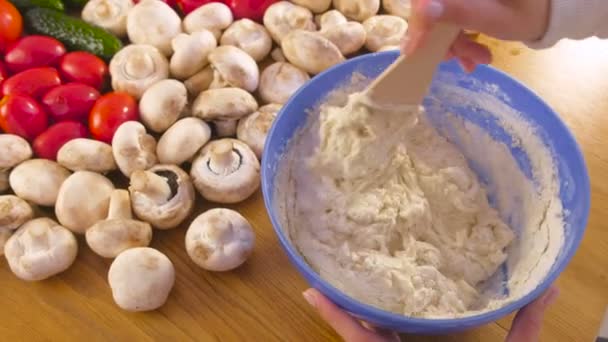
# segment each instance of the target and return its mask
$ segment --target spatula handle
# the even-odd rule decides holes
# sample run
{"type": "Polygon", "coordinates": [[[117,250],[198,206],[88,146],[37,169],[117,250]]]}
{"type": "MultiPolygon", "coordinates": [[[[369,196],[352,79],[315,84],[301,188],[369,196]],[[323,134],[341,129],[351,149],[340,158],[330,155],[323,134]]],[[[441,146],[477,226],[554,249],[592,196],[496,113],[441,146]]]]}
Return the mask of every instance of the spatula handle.
{"type": "Polygon", "coordinates": [[[417,105],[421,104],[428,91],[437,67],[442,61],[460,30],[452,25],[438,24],[431,31],[425,43],[410,56],[401,56],[378,77],[367,89],[368,95],[373,102],[385,105],[417,105]]]}

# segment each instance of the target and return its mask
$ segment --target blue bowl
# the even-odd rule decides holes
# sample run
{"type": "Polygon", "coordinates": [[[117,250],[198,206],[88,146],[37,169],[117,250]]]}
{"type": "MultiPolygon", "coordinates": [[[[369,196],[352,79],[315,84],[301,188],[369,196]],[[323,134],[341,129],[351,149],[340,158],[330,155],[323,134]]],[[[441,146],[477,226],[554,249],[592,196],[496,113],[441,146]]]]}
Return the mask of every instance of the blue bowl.
{"type": "MultiPolygon", "coordinates": [[[[317,105],[335,88],[348,82],[355,71],[371,78],[376,77],[398,57],[398,52],[382,52],[353,58],[318,75],[298,91],[282,109],[275,120],[268,134],[262,161],[262,189],[266,208],[280,243],[291,261],[308,282],[339,306],[353,315],[377,326],[401,332],[428,334],[440,334],[470,329],[499,319],[523,307],[546,291],[568,264],[580,244],[587,222],[590,204],[590,184],[584,158],[573,136],[554,111],[530,90],[507,75],[491,67],[480,66],[471,75],[464,75],[458,65],[453,61],[442,64],[433,82],[431,94],[436,91],[435,86],[442,75],[459,74],[457,86],[478,92],[484,83],[498,85],[503,94],[499,100],[520,113],[523,119],[538,128],[543,142],[553,150],[554,163],[557,167],[560,183],[560,196],[565,214],[564,223],[564,241],[556,260],[546,276],[532,291],[498,309],[471,316],[449,319],[430,319],[409,317],[378,309],[360,302],[348,296],[325,281],[306,263],[281,226],[275,196],[275,179],[285,151],[291,138],[306,122],[308,115],[307,111],[317,105]]],[[[449,108],[457,115],[484,126],[489,124],[480,118],[480,113],[465,106],[460,108],[449,108]]],[[[495,139],[509,141],[508,133],[498,130],[491,135],[495,139]]],[[[520,162],[520,151],[513,147],[511,152],[520,162]]],[[[519,163],[525,173],[525,163],[519,163]]]]}

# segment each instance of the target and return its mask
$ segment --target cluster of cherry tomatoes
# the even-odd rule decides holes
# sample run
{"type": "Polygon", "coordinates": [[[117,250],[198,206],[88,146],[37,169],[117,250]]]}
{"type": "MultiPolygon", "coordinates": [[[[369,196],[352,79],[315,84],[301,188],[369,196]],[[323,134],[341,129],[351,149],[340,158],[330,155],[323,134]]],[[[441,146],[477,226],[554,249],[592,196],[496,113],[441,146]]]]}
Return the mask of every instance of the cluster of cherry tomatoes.
{"type": "Polygon", "coordinates": [[[37,157],[55,160],[59,148],[69,140],[88,137],[110,143],[116,128],[125,121],[138,119],[137,101],[128,94],[111,92],[101,95],[107,86],[108,68],[105,62],[93,54],[80,51],[68,52],[62,43],[51,37],[35,35],[23,36],[22,18],[13,5],[5,0],[0,0],[0,91],[0,129],[5,132],[18,135],[30,141],[37,157]]]}

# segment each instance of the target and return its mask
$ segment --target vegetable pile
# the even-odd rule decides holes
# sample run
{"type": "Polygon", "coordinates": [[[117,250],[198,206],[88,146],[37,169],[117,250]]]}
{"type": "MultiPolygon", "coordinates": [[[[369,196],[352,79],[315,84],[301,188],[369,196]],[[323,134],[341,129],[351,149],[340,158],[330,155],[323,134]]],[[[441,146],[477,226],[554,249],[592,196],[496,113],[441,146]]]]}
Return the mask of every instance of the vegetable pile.
{"type": "MultiPolygon", "coordinates": [[[[176,275],[171,261],[162,253],[149,247],[155,230],[177,229],[196,211],[195,201],[205,200],[219,205],[240,203],[255,193],[260,187],[260,164],[267,133],[278,112],[295,92],[317,74],[338,63],[363,53],[396,49],[407,28],[410,0],[222,0],[0,0],[0,195],[0,243],[13,274],[26,281],[40,281],[67,270],[77,257],[77,236],[82,235],[90,249],[101,257],[114,259],[107,275],[115,303],[128,311],[151,311],[165,304],[176,275]],[[153,261],[160,266],[155,269],[137,266],[153,261]],[[126,178],[129,184],[124,190],[117,186],[126,178]]],[[[251,224],[236,211],[219,207],[199,214],[191,223],[186,234],[185,250],[195,264],[209,271],[229,271],[242,265],[253,251],[255,236],[251,224]]]]}

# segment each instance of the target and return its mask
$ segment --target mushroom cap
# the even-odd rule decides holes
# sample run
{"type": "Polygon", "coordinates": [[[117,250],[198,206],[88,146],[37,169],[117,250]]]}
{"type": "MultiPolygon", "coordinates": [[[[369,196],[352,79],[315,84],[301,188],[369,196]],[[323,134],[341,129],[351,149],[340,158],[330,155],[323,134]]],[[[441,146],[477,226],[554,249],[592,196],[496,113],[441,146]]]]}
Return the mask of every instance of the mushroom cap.
{"type": "Polygon", "coordinates": [[[115,303],[122,309],[133,312],[154,310],[162,306],[166,301],[175,281],[175,272],[173,264],[167,256],[157,250],[147,247],[137,247],[126,250],[118,255],[111,264],[108,274],[108,280],[115,303]]]}
{"type": "Polygon", "coordinates": [[[199,266],[205,269],[213,271],[226,271],[234,269],[243,264],[252,253],[255,242],[255,235],[251,226],[247,220],[236,211],[222,208],[216,208],[207,211],[198,216],[191,224],[186,234],[185,241],[186,250],[191,259],[199,266]]]}
{"type": "Polygon", "coordinates": [[[202,91],[208,90],[214,78],[214,71],[212,67],[208,65],[208,66],[204,68],[183,82],[188,91],[188,93],[192,98],[196,98],[202,91]]]}
{"type": "Polygon", "coordinates": [[[176,122],[185,109],[188,101],[187,89],[183,83],[173,79],[166,79],[158,82],[149,87],[144,93],[139,103],[139,111],[141,120],[147,128],[157,133],[161,133],[168,129],[172,124],[176,122]]]}
{"type": "Polygon", "coordinates": [[[191,33],[205,29],[210,31],[215,36],[216,40],[219,40],[222,32],[231,25],[234,19],[232,13],[232,12],[228,6],[219,2],[212,2],[204,5],[191,12],[184,18],[183,23],[184,30],[189,33],[191,33]]]}
{"type": "Polygon", "coordinates": [[[97,222],[106,218],[108,213],[110,197],[114,189],[112,182],[107,178],[100,174],[88,171],[77,171],[67,178],[60,188],[55,207],[55,213],[58,220],[63,226],[75,233],[84,234],[87,229],[97,222]]]}
{"type": "Polygon", "coordinates": [[[172,40],[172,45],[174,52],[170,61],[170,72],[172,76],[178,79],[187,79],[203,69],[208,63],[208,56],[217,46],[217,41],[213,34],[207,30],[203,29],[199,31],[189,34],[181,33],[172,40]]]}
{"type": "Polygon", "coordinates": [[[286,103],[291,96],[301,87],[310,80],[310,76],[304,71],[289,63],[283,62],[276,62],[264,69],[261,75],[259,90],[260,96],[265,103],[276,103],[281,104],[286,103]]]}
{"type": "MultiPolygon", "coordinates": [[[[159,81],[168,78],[169,74],[169,63],[167,59],[159,50],[152,46],[141,44],[132,44],[123,48],[115,54],[110,62],[109,68],[112,80],[112,88],[116,91],[120,91],[125,92],[139,99],[147,88],[159,81]]],[[[159,2],[158,0],[145,0],[159,2]]]]}
{"type": "Polygon", "coordinates": [[[0,194],[3,193],[9,189],[9,174],[8,170],[4,170],[0,169],[0,194]]]}
{"type": "Polygon", "coordinates": [[[132,8],[129,11],[127,18],[127,31],[129,39],[133,44],[145,44],[157,48],[160,52],[166,56],[170,56],[173,52],[171,44],[171,40],[180,33],[182,32],[182,24],[181,19],[177,13],[168,5],[165,2],[157,0],[142,0],[132,8]]]}
{"type": "Polygon", "coordinates": [[[367,33],[367,36],[365,45],[368,50],[375,52],[386,46],[399,46],[402,38],[407,33],[408,24],[403,18],[392,15],[378,15],[370,18],[363,22],[363,25],[367,33]]]}
{"type": "Polygon", "coordinates": [[[185,162],[191,160],[194,156],[211,138],[211,129],[208,124],[199,118],[192,117],[188,117],[178,121],[169,128],[161,137],[158,142],[156,152],[160,163],[165,164],[180,165],[185,162]]]}
{"type": "Polygon", "coordinates": [[[70,171],[61,166],[57,163],[46,159],[31,159],[23,162],[13,169],[9,176],[10,185],[16,195],[21,198],[29,202],[44,206],[54,206],[62,183],[70,176],[70,171]]]}
{"type": "Polygon", "coordinates": [[[0,198],[0,230],[14,230],[18,228],[23,224],[33,218],[34,214],[32,207],[24,200],[14,195],[2,195],[0,198]]]}
{"type": "Polygon", "coordinates": [[[263,23],[266,28],[275,42],[280,45],[285,36],[292,31],[297,29],[311,31],[316,30],[312,12],[306,8],[292,3],[288,1],[280,1],[269,6],[264,14],[263,23]]]}
{"type": "Polygon", "coordinates": [[[396,50],[400,50],[401,48],[400,46],[396,45],[387,45],[389,46],[384,46],[380,48],[377,52],[392,51],[396,50]]]}
{"type": "Polygon", "coordinates": [[[113,191],[110,201],[110,206],[108,218],[102,221],[96,223],[86,231],[86,241],[89,247],[97,254],[103,257],[110,258],[114,258],[126,249],[138,247],[145,247],[150,244],[152,237],[152,226],[148,223],[132,219],[129,191],[118,189],[113,191]]]}
{"type": "Polygon", "coordinates": [[[237,120],[244,116],[252,113],[258,109],[258,104],[254,97],[248,92],[239,88],[218,88],[204,91],[200,94],[194,102],[192,108],[192,114],[206,121],[223,120],[237,120]]]}
{"type": "Polygon", "coordinates": [[[272,50],[271,55],[272,60],[273,60],[276,62],[285,62],[287,61],[285,57],[281,48],[279,47],[277,47],[272,50]]]}
{"type": "Polygon", "coordinates": [[[235,139],[225,138],[212,141],[207,144],[193,162],[191,169],[191,176],[195,186],[201,195],[207,200],[219,203],[236,203],[244,200],[250,196],[260,187],[260,164],[254,152],[245,143],[235,139]]]}
{"type": "Polygon", "coordinates": [[[214,79],[209,88],[218,88],[233,87],[240,88],[252,92],[257,89],[259,82],[259,69],[255,60],[247,53],[236,46],[224,45],[216,48],[209,54],[208,59],[214,70],[214,79]]]}
{"type": "Polygon", "coordinates": [[[332,3],[332,0],[290,0],[295,4],[304,7],[315,13],[322,13],[327,11],[330,7],[332,3]]]}
{"type": "Polygon", "coordinates": [[[363,47],[366,40],[366,32],[362,24],[354,21],[348,22],[344,15],[336,10],[331,10],[318,17],[320,26],[321,28],[320,33],[326,38],[336,45],[343,55],[349,55],[358,51],[363,47]]]}
{"type": "Polygon", "coordinates": [[[156,149],[156,142],[153,136],[147,134],[144,125],[136,121],[126,121],[116,131],[113,138],[112,143],[113,156],[120,170],[125,176],[130,177],[131,173],[137,170],[145,170],[156,164],[157,158],[155,153],[156,149]]]}
{"type": "Polygon", "coordinates": [[[249,19],[245,18],[234,22],[223,34],[220,40],[220,45],[231,45],[239,48],[248,54],[257,62],[263,61],[272,49],[273,41],[265,27],[249,19]]]}
{"type": "Polygon", "coordinates": [[[3,256],[4,254],[4,248],[8,239],[12,236],[13,232],[12,230],[6,229],[1,229],[0,227],[0,256],[3,256]]]}
{"type": "Polygon", "coordinates": [[[411,0],[382,0],[382,5],[384,9],[388,14],[398,16],[407,19],[410,17],[411,11],[411,0]]]}
{"type": "Polygon", "coordinates": [[[283,106],[280,104],[269,104],[259,108],[259,110],[239,120],[237,128],[237,138],[247,144],[254,152],[260,161],[262,154],[267,134],[277,114],[283,106]]]}
{"type": "Polygon", "coordinates": [[[145,171],[136,171],[131,176],[129,189],[133,209],[137,217],[152,224],[156,229],[171,229],[176,227],[186,219],[194,207],[195,194],[193,185],[189,175],[180,168],[174,165],[157,165],[145,171]],[[161,194],[166,194],[164,189],[169,189],[168,196],[161,196],[161,194]],[[163,184],[154,184],[158,181],[165,183],[163,184]]]}
{"type": "Polygon", "coordinates": [[[11,134],[0,134],[0,170],[12,168],[21,163],[31,158],[33,153],[29,143],[23,138],[17,135],[11,134]]]}
{"type": "Polygon", "coordinates": [[[127,15],[134,5],[133,1],[129,0],[89,0],[82,9],[81,16],[82,19],[87,22],[105,29],[115,35],[122,38],[127,35],[127,15]]]}
{"type": "Polygon", "coordinates": [[[336,9],[348,18],[357,21],[362,22],[371,17],[377,14],[380,8],[380,0],[333,0],[333,4],[335,9],[336,9]]]}
{"type": "Polygon", "coordinates": [[[62,272],[69,268],[77,257],[78,246],[74,235],[68,230],[49,218],[39,218],[27,222],[12,235],[6,243],[4,250],[5,255],[11,270],[18,278],[28,281],[37,281],[45,279],[62,272]]]}
{"type": "Polygon", "coordinates": [[[59,164],[73,171],[78,171],[82,170],[102,173],[106,173],[116,169],[117,167],[112,154],[112,147],[106,143],[92,139],[82,138],[78,138],[69,141],[58,150],[57,160],[59,164]]]}
{"type": "Polygon", "coordinates": [[[344,61],[345,59],[337,46],[317,32],[313,32],[302,30],[294,30],[285,36],[282,42],[282,49],[285,56],[290,63],[298,67],[311,74],[317,74],[335,65],[344,61]]]}

